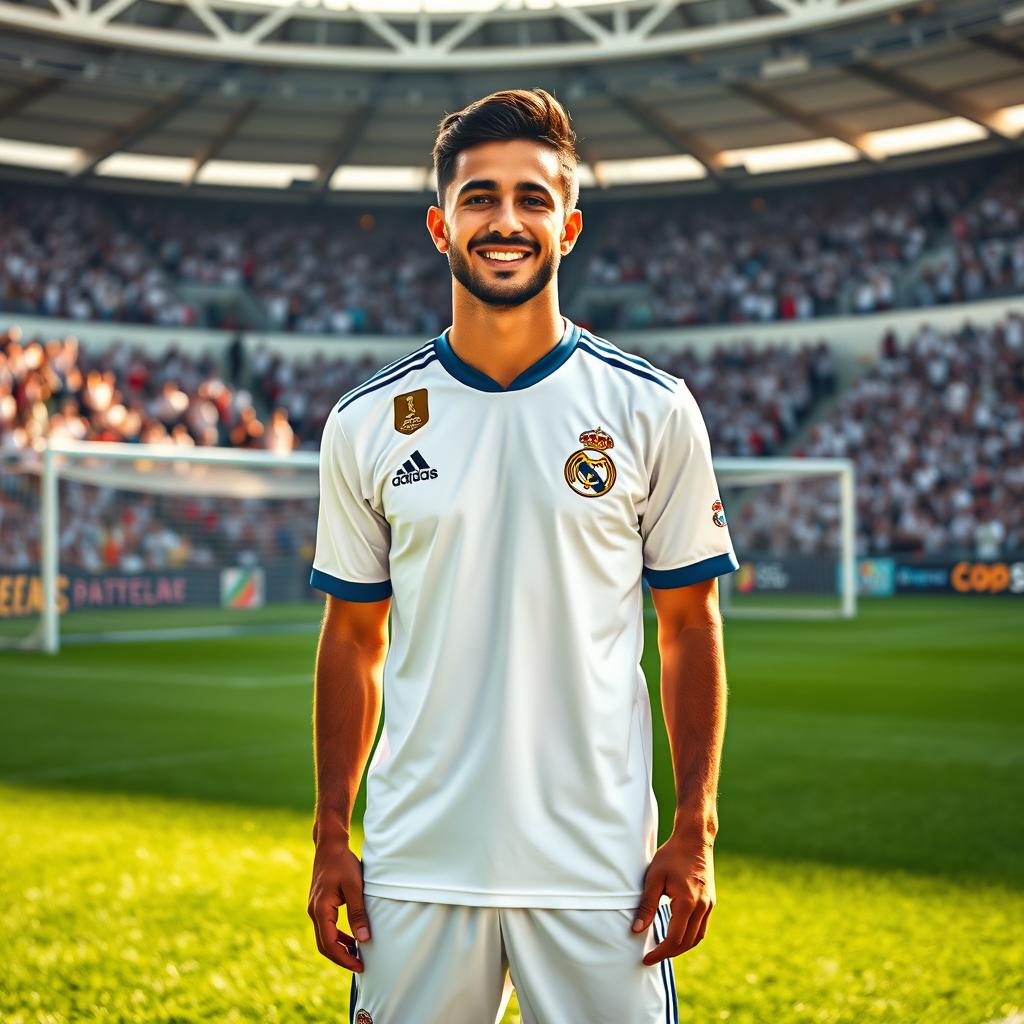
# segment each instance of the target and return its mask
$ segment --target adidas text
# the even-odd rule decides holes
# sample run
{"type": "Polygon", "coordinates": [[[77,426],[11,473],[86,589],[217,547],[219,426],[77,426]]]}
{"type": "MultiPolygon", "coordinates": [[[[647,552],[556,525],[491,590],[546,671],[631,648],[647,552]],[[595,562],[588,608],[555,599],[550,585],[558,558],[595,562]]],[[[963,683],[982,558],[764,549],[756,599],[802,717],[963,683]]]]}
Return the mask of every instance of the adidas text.
{"type": "Polygon", "coordinates": [[[435,468],[423,470],[418,470],[411,473],[400,473],[392,479],[392,484],[396,486],[415,482],[423,480],[437,478],[438,472],[435,468]]]}

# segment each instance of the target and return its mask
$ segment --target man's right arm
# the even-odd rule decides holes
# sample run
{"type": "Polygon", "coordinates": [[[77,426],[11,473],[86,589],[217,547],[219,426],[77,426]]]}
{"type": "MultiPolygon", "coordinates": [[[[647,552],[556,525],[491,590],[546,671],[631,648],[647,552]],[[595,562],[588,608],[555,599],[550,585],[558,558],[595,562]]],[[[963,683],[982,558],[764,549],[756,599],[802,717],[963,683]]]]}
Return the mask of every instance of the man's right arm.
{"type": "Polygon", "coordinates": [[[327,595],[316,659],[313,717],[316,800],[313,833],[315,855],[308,911],[314,923],[319,951],[330,960],[356,973],[363,971],[352,936],[337,929],[338,908],[345,904],[355,936],[361,943],[370,939],[369,924],[364,906],[361,863],[350,848],[351,817],[355,798],[375,737],[380,714],[383,668],[388,646],[387,622],[391,598],[372,602],[351,602],[327,595]]]}

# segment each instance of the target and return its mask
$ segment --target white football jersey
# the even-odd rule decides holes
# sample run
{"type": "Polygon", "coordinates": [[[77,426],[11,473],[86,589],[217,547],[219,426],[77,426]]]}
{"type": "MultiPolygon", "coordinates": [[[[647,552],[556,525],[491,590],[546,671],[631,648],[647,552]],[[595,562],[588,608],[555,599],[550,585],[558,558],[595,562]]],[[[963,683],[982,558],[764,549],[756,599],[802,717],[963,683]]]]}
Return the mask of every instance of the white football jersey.
{"type": "Polygon", "coordinates": [[[500,907],[632,908],[639,902],[644,874],[656,847],[657,809],[651,784],[652,714],[640,661],[644,639],[642,577],[653,587],[674,589],[738,568],[714,475],[707,431],[695,401],[683,381],[565,319],[564,334],[549,352],[505,388],[455,355],[445,332],[345,394],[326,422],[321,443],[319,519],[311,585],[342,599],[373,602],[391,596],[391,641],[384,669],[384,730],[368,771],[363,856],[365,892],[398,899],[500,907]]]}

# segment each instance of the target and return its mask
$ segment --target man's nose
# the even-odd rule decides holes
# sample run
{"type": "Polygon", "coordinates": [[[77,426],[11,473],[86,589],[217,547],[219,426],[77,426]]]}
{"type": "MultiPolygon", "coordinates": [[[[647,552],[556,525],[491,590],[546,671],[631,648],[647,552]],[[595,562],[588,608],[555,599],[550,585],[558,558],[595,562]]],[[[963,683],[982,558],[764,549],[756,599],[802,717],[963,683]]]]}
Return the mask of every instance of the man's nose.
{"type": "Polygon", "coordinates": [[[513,234],[522,231],[522,224],[517,212],[515,197],[511,197],[498,203],[490,226],[493,231],[504,234],[513,234]]]}

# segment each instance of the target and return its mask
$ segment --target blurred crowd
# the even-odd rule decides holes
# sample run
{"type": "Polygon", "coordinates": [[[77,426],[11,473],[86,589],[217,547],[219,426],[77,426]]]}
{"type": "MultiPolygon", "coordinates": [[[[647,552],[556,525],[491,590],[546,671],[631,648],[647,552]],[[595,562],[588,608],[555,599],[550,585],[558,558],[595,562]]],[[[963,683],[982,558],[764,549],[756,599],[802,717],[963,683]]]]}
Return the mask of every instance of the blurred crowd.
{"type": "Polygon", "coordinates": [[[587,283],[606,291],[618,285],[637,284],[644,286],[620,300],[612,296],[594,318],[601,330],[715,323],[803,319],[829,314],[874,312],[897,306],[899,277],[940,235],[977,187],[978,171],[970,169],[957,173],[927,171],[817,186],[812,190],[782,190],[753,197],[703,197],[700,203],[685,199],[619,205],[603,230],[604,244],[587,265],[587,283]]]}
{"type": "Polygon", "coordinates": [[[998,175],[975,203],[955,216],[952,223],[953,246],[949,257],[941,260],[935,268],[929,268],[916,283],[914,298],[917,305],[928,306],[943,303],[968,301],[990,295],[1008,295],[1024,291],[1024,167],[1018,162],[998,175]]]}
{"type": "MultiPolygon", "coordinates": [[[[283,454],[300,447],[317,449],[323,421],[338,396],[377,370],[386,359],[344,358],[314,360],[315,386],[295,374],[296,366],[259,349],[247,368],[239,337],[229,347],[223,360],[210,352],[191,354],[176,346],[158,354],[119,341],[102,350],[82,347],[74,338],[26,339],[16,326],[0,335],[0,456],[6,456],[0,496],[0,568],[16,569],[39,563],[38,476],[15,471],[15,456],[38,460],[38,452],[47,438],[156,444],[180,448],[209,445],[259,449],[283,454]]],[[[115,569],[124,572],[231,564],[256,564],[296,556],[308,560],[315,535],[316,502],[308,498],[268,501],[191,495],[148,495],[71,481],[61,486],[61,565],[91,571],[115,569]]]]}
{"type": "Polygon", "coordinates": [[[199,221],[197,207],[136,201],[125,209],[127,220],[159,259],[166,273],[183,281],[247,288],[263,306],[272,329],[317,334],[436,334],[451,321],[451,287],[446,260],[430,245],[422,216],[364,213],[354,222],[350,211],[334,209],[261,212],[246,204],[203,212],[199,221]]]}
{"type": "MultiPolygon", "coordinates": [[[[802,319],[834,313],[860,313],[975,298],[1024,287],[1023,172],[1012,162],[988,158],[947,166],[817,183],[813,189],[786,187],[759,192],[621,201],[584,236],[565,277],[582,283],[580,314],[596,331],[712,323],[802,319]],[[922,259],[949,250],[947,260],[922,259]]],[[[124,197],[7,184],[0,191],[0,308],[24,313],[127,322],[255,328],[318,334],[436,335],[451,319],[451,279],[447,260],[429,243],[421,207],[381,208],[373,212],[349,208],[124,197]],[[217,287],[218,299],[188,291],[195,284],[217,287]]],[[[573,294],[563,304],[575,309],[573,294]]]]}
{"type": "Polygon", "coordinates": [[[699,355],[692,347],[674,350],[664,345],[645,349],[634,346],[633,351],[684,380],[701,407],[716,455],[745,456],[776,455],[812,412],[819,401],[835,392],[836,374],[832,352],[825,340],[814,345],[754,347],[753,343],[717,346],[710,354],[699,355]]]}
{"type": "Polygon", "coordinates": [[[76,193],[5,185],[0,191],[0,308],[14,312],[75,319],[189,326],[195,323],[195,310],[176,295],[163,274],[134,235],[123,227],[107,203],[97,197],[76,193]]]}
{"type": "MultiPolygon", "coordinates": [[[[967,321],[957,332],[941,332],[925,324],[902,345],[892,331],[883,338],[878,361],[841,395],[825,419],[814,425],[799,454],[852,458],[856,466],[857,553],[993,558],[1024,550],[1024,317],[1014,313],[993,328],[979,328],[967,321]]],[[[839,512],[834,484],[804,482],[780,487],[773,501],[744,502],[734,521],[737,540],[750,550],[791,550],[812,553],[837,550],[839,512]]]]}
{"type": "Polygon", "coordinates": [[[261,419],[254,406],[251,392],[231,386],[219,368],[219,361],[210,351],[194,356],[174,346],[157,356],[118,340],[103,351],[82,348],[74,337],[24,340],[15,326],[0,336],[0,451],[35,449],[48,437],[88,440],[139,442],[180,446],[219,445],[289,451],[296,445],[284,409],[261,419]]]}

